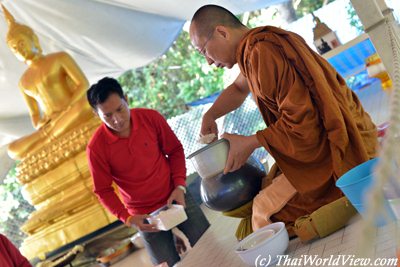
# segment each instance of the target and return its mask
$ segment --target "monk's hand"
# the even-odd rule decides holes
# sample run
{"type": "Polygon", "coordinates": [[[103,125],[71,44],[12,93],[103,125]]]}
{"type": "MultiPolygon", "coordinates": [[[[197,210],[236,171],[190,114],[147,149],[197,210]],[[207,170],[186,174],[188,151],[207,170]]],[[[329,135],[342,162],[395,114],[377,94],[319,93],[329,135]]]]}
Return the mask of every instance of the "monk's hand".
{"type": "Polygon", "coordinates": [[[200,137],[211,134],[215,134],[216,138],[215,139],[217,138],[218,134],[218,128],[215,120],[213,116],[210,114],[206,112],[203,117],[202,120],[201,128],[200,133],[200,137]]]}
{"type": "Polygon", "coordinates": [[[185,196],[184,192],[181,188],[177,187],[172,191],[172,192],[170,196],[167,201],[167,205],[170,206],[174,201],[178,204],[183,206],[186,207],[185,200],[185,196]]]}
{"type": "Polygon", "coordinates": [[[127,225],[133,227],[134,227],[139,230],[145,232],[158,232],[157,225],[155,224],[145,223],[145,220],[150,217],[149,215],[145,214],[138,214],[130,216],[129,216],[126,222],[127,225]]]}
{"type": "Polygon", "coordinates": [[[238,170],[242,166],[244,165],[247,160],[256,148],[261,147],[255,135],[249,136],[238,135],[234,134],[224,133],[221,137],[226,139],[230,142],[230,147],[229,151],[226,166],[225,164],[224,174],[238,170]]]}

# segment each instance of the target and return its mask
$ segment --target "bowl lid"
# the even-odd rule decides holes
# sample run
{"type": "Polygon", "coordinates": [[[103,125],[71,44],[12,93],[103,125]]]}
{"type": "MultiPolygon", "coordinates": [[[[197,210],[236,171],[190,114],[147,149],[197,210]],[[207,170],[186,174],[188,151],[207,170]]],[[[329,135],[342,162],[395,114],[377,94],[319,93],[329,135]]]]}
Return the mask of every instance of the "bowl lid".
{"type": "Polygon", "coordinates": [[[189,159],[208,149],[211,147],[212,147],[220,143],[224,142],[228,142],[229,145],[229,141],[226,139],[222,138],[220,139],[209,144],[208,144],[200,149],[194,152],[187,157],[187,159],[189,159]]]}

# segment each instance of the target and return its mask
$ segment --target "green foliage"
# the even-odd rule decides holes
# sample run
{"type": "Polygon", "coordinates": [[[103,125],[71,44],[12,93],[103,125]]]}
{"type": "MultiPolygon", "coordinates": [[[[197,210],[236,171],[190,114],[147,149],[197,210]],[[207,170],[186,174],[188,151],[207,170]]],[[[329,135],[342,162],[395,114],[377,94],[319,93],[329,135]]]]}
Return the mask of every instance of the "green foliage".
{"type": "Polygon", "coordinates": [[[350,19],[350,25],[356,28],[359,34],[363,32],[364,30],[363,26],[355,10],[351,4],[350,2],[346,7],[346,10],[348,15],[350,19]]]}
{"type": "Polygon", "coordinates": [[[129,103],[131,107],[144,107],[156,109],[168,118],[181,114],[187,111],[185,103],[190,102],[209,95],[219,90],[223,89],[223,70],[214,68],[208,65],[204,57],[197,52],[190,43],[189,37],[187,32],[183,31],[167,53],[152,63],[140,69],[128,71],[121,76],[119,80],[127,95],[129,103]]]}
{"type": "Polygon", "coordinates": [[[300,18],[320,8],[325,4],[328,4],[334,1],[335,0],[301,0],[296,8],[296,14],[298,18],[300,18]]]}
{"type": "Polygon", "coordinates": [[[21,192],[21,185],[17,181],[16,176],[16,172],[15,167],[11,169],[6,178],[0,186],[0,232],[2,233],[11,239],[15,245],[19,246],[25,237],[25,235],[20,231],[20,227],[27,219],[29,215],[34,209],[27,201],[23,199],[21,192]]]}

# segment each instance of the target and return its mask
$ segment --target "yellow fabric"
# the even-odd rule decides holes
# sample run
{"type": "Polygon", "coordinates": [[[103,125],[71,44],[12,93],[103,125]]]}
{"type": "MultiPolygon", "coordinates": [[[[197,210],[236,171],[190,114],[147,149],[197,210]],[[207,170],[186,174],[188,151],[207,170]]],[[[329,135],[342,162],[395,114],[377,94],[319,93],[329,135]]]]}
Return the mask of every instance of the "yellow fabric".
{"type": "Polygon", "coordinates": [[[320,238],[324,237],[340,229],[345,226],[348,222],[357,212],[346,197],[343,197],[329,204],[323,206],[314,212],[310,215],[303,216],[297,219],[294,226],[294,231],[302,241],[308,241],[319,237],[320,238]]]}
{"type": "Polygon", "coordinates": [[[252,227],[254,231],[262,227],[271,223],[270,218],[271,215],[281,210],[286,204],[296,193],[296,190],[289,182],[284,174],[281,174],[272,180],[272,183],[262,190],[259,193],[253,200],[252,227]]]}
{"type": "Polygon", "coordinates": [[[311,214],[311,218],[318,233],[321,238],[326,236],[344,227],[347,223],[353,216],[357,214],[357,210],[354,208],[346,197],[343,197],[335,201],[320,208],[316,211],[311,214]]]}
{"type": "Polygon", "coordinates": [[[247,217],[247,218],[242,219],[239,224],[235,233],[236,238],[240,241],[241,240],[252,233],[253,233],[252,225],[251,221],[251,217],[247,217]]]}
{"type": "Polygon", "coordinates": [[[222,214],[226,216],[238,218],[243,218],[240,222],[237,228],[235,235],[238,240],[241,240],[253,232],[252,228],[251,219],[252,211],[252,207],[253,201],[250,201],[242,206],[233,210],[224,212],[222,214]]]}
{"type": "Polygon", "coordinates": [[[306,215],[298,218],[295,222],[293,229],[294,233],[299,237],[301,241],[306,242],[320,237],[312,222],[311,216],[310,215],[306,215]]]}

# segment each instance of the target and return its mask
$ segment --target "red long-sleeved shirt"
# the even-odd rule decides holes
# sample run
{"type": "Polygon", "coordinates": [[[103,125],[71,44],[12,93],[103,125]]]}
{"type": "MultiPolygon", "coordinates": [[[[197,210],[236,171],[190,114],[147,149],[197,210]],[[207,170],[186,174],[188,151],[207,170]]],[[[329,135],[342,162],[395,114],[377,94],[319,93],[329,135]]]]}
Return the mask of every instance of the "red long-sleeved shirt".
{"type": "Polygon", "coordinates": [[[183,147],[161,114],[154,110],[138,108],[131,110],[131,128],[130,137],[122,138],[115,135],[103,124],[95,132],[87,147],[87,152],[90,170],[93,178],[94,190],[100,201],[107,209],[121,220],[125,222],[130,215],[139,214],[147,214],[166,204],[168,198],[174,189],[179,185],[185,186],[186,172],[185,160],[183,147]],[[114,180],[122,197],[123,204],[116,194],[112,186],[114,180]]]}
{"type": "Polygon", "coordinates": [[[0,234],[0,266],[3,267],[32,267],[32,266],[29,262],[19,251],[4,235],[0,234]]]}

